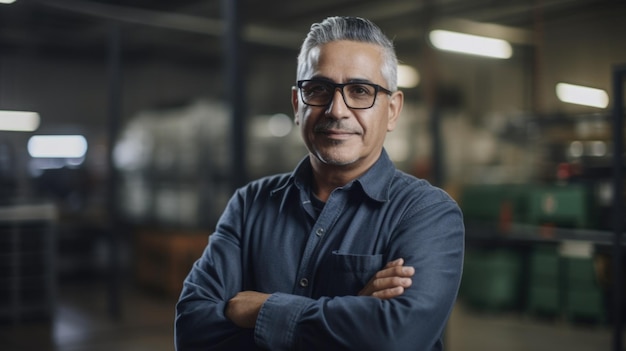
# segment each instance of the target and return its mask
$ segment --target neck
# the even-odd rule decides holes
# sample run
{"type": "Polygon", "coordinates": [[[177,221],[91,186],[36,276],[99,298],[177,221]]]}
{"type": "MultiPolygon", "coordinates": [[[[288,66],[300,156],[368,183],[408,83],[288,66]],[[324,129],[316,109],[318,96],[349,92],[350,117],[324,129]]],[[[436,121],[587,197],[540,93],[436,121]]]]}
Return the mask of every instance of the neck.
{"type": "Polygon", "coordinates": [[[331,165],[323,162],[313,155],[311,155],[310,160],[313,172],[313,191],[316,197],[325,202],[326,202],[333,190],[343,186],[356,179],[366,172],[373,164],[363,165],[331,165]]]}

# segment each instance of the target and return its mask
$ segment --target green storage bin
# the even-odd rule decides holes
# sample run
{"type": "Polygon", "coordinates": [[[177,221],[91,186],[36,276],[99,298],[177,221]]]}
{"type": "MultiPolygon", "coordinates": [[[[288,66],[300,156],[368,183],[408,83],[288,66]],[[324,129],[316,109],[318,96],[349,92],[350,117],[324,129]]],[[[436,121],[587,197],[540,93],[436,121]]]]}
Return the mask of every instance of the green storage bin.
{"type": "Polygon", "coordinates": [[[566,186],[548,186],[536,187],[530,192],[528,210],[528,222],[535,225],[550,224],[562,227],[575,228],[588,228],[592,226],[591,201],[592,199],[591,194],[587,187],[580,185],[568,185],[566,186]]]}
{"type": "Polygon", "coordinates": [[[460,291],[460,298],[474,308],[495,311],[510,309],[519,306],[521,297],[522,257],[519,253],[508,249],[496,248],[498,249],[484,249],[474,250],[468,249],[465,256],[464,273],[460,291]]]}
{"type": "Polygon", "coordinates": [[[525,221],[528,201],[527,197],[529,193],[530,186],[526,185],[509,184],[499,185],[468,185],[462,191],[459,203],[464,214],[464,218],[469,221],[496,222],[500,221],[504,210],[512,211],[510,220],[516,222],[521,222],[525,221]]]}
{"type": "Polygon", "coordinates": [[[597,287],[597,281],[596,274],[592,258],[584,258],[566,257],[568,258],[563,258],[566,278],[568,288],[574,288],[581,287],[585,288],[590,286],[597,287]]]}
{"type": "Polygon", "coordinates": [[[531,314],[542,315],[557,316],[561,311],[561,306],[562,292],[557,283],[553,285],[531,285],[528,289],[528,294],[527,309],[531,314]]]}
{"type": "Polygon", "coordinates": [[[566,300],[564,310],[566,316],[571,320],[577,320],[582,319],[590,321],[601,322],[606,321],[605,305],[604,304],[603,296],[600,290],[595,288],[589,288],[587,289],[569,289],[566,294],[566,300]]]}
{"type": "Polygon", "coordinates": [[[531,278],[545,277],[549,279],[557,279],[560,275],[560,257],[556,247],[552,245],[548,246],[538,245],[531,249],[529,256],[529,271],[531,278]]]}
{"type": "Polygon", "coordinates": [[[528,288],[527,293],[526,308],[529,313],[535,314],[555,316],[561,313],[562,307],[563,283],[561,259],[556,246],[554,245],[537,245],[531,249],[528,261],[528,288]]]}
{"type": "Polygon", "coordinates": [[[606,313],[603,293],[598,283],[592,258],[568,257],[564,257],[563,260],[565,283],[564,311],[566,316],[571,319],[583,319],[601,322],[606,320],[606,313]]]}

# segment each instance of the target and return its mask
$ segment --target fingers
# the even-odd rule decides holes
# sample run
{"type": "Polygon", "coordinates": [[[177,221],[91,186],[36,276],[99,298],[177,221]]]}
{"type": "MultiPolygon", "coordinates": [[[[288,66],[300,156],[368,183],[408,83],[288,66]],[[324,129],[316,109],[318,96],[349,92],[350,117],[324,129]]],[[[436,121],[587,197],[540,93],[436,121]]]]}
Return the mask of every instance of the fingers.
{"type": "Polygon", "coordinates": [[[412,284],[412,279],[403,277],[389,277],[387,278],[382,278],[374,279],[371,283],[374,292],[379,291],[397,288],[409,288],[412,284]]]}
{"type": "Polygon", "coordinates": [[[366,289],[361,295],[373,296],[382,299],[388,299],[396,297],[402,295],[406,289],[412,285],[412,278],[390,277],[386,278],[375,279],[371,280],[366,289]]]}
{"type": "Polygon", "coordinates": [[[391,261],[386,264],[385,268],[389,268],[395,266],[402,266],[404,262],[403,258],[398,258],[397,260],[391,261]]]}
{"type": "Polygon", "coordinates": [[[371,296],[381,299],[390,299],[401,295],[405,292],[403,287],[394,287],[394,288],[377,291],[371,294],[371,296]]]}
{"type": "Polygon", "coordinates": [[[376,279],[391,277],[410,277],[414,275],[415,271],[413,267],[407,266],[402,266],[404,263],[403,259],[399,259],[389,263],[381,270],[376,273],[374,277],[376,279]]]}
{"type": "Polygon", "coordinates": [[[403,266],[404,262],[403,258],[399,258],[386,264],[384,268],[379,271],[372,277],[368,283],[358,294],[362,296],[372,296],[383,299],[389,299],[403,294],[405,289],[411,286],[412,282],[411,277],[414,275],[415,271],[414,267],[403,266]]]}

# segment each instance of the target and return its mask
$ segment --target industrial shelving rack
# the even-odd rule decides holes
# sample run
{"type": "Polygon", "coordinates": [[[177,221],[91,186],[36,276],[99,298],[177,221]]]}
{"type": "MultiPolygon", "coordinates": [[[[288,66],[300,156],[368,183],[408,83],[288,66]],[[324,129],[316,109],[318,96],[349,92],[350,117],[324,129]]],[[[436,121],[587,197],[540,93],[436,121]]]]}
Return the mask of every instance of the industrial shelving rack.
{"type": "Polygon", "coordinates": [[[36,320],[48,320],[53,316],[55,300],[55,224],[57,216],[56,206],[49,204],[30,204],[0,207],[0,323],[17,323],[36,320]]]}

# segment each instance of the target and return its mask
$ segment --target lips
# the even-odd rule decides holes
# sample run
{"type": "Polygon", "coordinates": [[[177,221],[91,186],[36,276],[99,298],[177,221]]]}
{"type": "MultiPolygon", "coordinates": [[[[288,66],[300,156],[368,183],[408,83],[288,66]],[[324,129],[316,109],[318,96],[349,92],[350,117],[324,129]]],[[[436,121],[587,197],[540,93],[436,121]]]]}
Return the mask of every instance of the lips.
{"type": "Polygon", "coordinates": [[[328,130],[321,130],[317,132],[320,133],[330,135],[348,135],[359,134],[353,131],[343,130],[336,130],[330,129],[328,130]]]}
{"type": "Polygon", "coordinates": [[[320,129],[316,130],[315,129],[315,133],[330,141],[338,142],[342,141],[346,141],[350,139],[359,134],[359,133],[351,130],[341,129],[320,129]]]}
{"type": "Polygon", "coordinates": [[[324,134],[330,136],[341,136],[358,135],[362,133],[360,131],[353,128],[349,128],[345,126],[340,125],[340,123],[335,122],[331,122],[321,123],[314,126],[313,130],[315,133],[324,134]]]}

